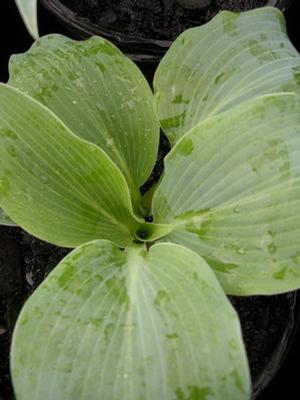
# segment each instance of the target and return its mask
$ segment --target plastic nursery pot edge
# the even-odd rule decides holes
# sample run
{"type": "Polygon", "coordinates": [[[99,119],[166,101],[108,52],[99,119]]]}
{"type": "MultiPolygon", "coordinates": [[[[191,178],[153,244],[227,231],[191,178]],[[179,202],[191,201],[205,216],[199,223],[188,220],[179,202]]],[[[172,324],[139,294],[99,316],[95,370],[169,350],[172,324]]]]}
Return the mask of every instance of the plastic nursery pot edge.
{"type": "MultiPolygon", "coordinates": [[[[61,24],[77,39],[83,39],[95,35],[101,36],[111,41],[115,44],[120,47],[121,50],[130,56],[134,61],[152,64],[159,62],[164,54],[170,46],[173,41],[151,39],[140,37],[119,32],[97,24],[90,22],[86,18],[80,17],[73,11],[69,8],[62,4],[60,0],[40,0],[47,10],[54,14],[61,24]]],[[[285,12],[293,2],[293,0],[268,0],[266,4],[268,6],[274,6],[285,12]]]]}
{"type": "Polygon", "coordinates": [[[290,321],[287,325],[283,334],[281,340],[277,345],[270,359],[264,369],[260,375],[253,384],[252,389],[252,393],[251,400],[256,400],[264,391],[273,379],[276,379],[276,375],[279,371],[285,360],[295,339],[300,327],[300,290],[293,292],[285,294],[289,297],[290,303],[290,321]]]}

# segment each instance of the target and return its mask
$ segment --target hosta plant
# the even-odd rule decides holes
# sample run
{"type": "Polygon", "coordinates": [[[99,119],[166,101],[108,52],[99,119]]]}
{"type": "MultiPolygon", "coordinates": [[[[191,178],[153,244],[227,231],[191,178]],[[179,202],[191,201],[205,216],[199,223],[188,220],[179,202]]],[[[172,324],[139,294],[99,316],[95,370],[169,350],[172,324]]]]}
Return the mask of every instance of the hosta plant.
{"type": "Polygon", "coordinates": [[[96,36],[80,43],[60,35],[51,35],[39,39],[27,53],[11,57],[9,82],[0,86],[0,204],[6,216],[32,234],[51,243],[75,249],[59,264],[25,304],[14,331],[11,355],[11,368],[17,399],[202,400],[245,400],[250,398],[250,376],[238,318],[226,296],[280,293],[300,288],[300,57],[288,39],[282,14],[277,9],[265,8],[241,14],[223,12],[206,25],[188,30],[177,39],[158,67],[154,81],[154,96],[139,69],[112,44],[96,36]],[[142,197],[139,189],[149,177],[156,159],[160,125],[173,146],[165,161],[165,168],[159,183],[142,197]]]}

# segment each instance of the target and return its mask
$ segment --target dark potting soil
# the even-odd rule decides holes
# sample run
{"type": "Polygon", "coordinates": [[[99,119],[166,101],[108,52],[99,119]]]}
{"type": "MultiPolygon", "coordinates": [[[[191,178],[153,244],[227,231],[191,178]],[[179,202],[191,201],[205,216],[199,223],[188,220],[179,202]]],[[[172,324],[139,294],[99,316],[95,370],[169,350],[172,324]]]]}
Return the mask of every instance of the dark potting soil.
{"type": "Polygon", "coordinates": [[[0,400],[13,400],[14,398],[9,371],[9,353],[12,334],[14,325],[21,308],[25,301],[50,272],[69,251],[69,250],[51,245],[35,238],[25,232],[20,228],[11,228],[0,226],[0,400]]]}
{"type": "Polygon", "coordinates": [[[207,22],[221,10],[244,11],[266,5],[267,0],[165,0],[60,0],[63,4],[73,11],[80,17],[84,18],[88,21],[103,27],[134,36],[160,40],[171,40],[178,36],[181,32],[190,27],[200,25],[207,22]]]}
{"type": "MultiPolygon", "coordinates": [[[[49,273],[70,250],[54,246],[39,240],[28,234],[20,228],[11,228],[0,226],[0,400],[13,400],[14,398],[9,371],[9,352],[12,334],[14,325],[21,308],[25,301],[49,273]]],[[[251,370],[252,378],[254,382],[260,379],[261,375],[269,364],[270,360],[279,347],[285,346],[287,326],[291,327],[293,314],[293,308],[295,300],[295,294],[273,296],[233,297],[229,298],[239,314],[251,370]]],[[[153,173],[143,188],[143,192],[150,188],[159,178],[163,169],[163,158],[169,150],[168,140],[161,133],[160,149],[156,166],[153,173]]]]}

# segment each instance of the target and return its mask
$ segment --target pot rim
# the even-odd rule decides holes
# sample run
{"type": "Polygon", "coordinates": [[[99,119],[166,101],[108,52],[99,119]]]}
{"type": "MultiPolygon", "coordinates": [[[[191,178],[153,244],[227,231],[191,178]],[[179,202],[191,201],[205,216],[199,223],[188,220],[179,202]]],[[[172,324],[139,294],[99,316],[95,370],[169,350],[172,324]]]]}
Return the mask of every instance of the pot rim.
{"type": "MultiPolygon", "coordinates": [[[[86,18],[80,17],[68,7],[62,4],[60,0],[41,0],[41,3],[53,14],[59,19],[61,23],[76,35],[80,39],[95,35],[101,36],[115,43],[116,44],[135,61],[152,62],[158,62],[166,51],[172,44],[172,40],[161,40],[146,38],[129,34],[125,34],[121,32],[104,27],[91,22],[86,18]]],[[[285,12],[294,0],[268,0],[265,6],[274,6],[285,12]]]]}
{"type": "Polygon", "coordinates": [[[252,388],[252,395],[251,399],[254,400],[263,393],[263,392],[274,378],[279,371],[285,360],[293,344],[300,329],[300,290],[292,292],[286,294],[290,297],[290,322],[285,330],[281,340],[273,352],[272,356],[268,362],[260,376],[256,379],[255,383],[252,388]]]}

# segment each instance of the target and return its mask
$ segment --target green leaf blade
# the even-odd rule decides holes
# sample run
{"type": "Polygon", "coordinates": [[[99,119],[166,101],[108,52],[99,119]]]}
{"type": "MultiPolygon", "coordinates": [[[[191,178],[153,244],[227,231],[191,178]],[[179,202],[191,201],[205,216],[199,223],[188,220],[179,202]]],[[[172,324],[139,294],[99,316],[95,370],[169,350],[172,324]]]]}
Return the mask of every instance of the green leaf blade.
{"type": "Polygon", "coordinates": [[[21,314],[14,334],[12,350],[12,370],[17,399],[42,398],[46,400],[55,398],[74,399],[96,399],[101,398],[133,400],[142,398],[146,400],[170,400],[176,398],[201,398],[241,400],[249,398],[249,373],[237,315],[226,298],[212,272],[205,262],[194,253],[180,246],[169,244],[154,245],[148,252],[139,247],[121,251],[111,243],[104,241],[97,241],[85,245],[71,253],[50,275],[27,303],[21,314]],[[23,346],[30,337],[29,346],[23,346]]]}
{"type": "Polygon", "coordinates": [[[178,37],[159,65],[154,80],[154,86],[159,116],[162,127],[173,145],[187,132],[203,120],[259,95],[280,92],[300,92],[300,56],[287,37],[284,18],[281,12],[274,8],[264,7],[255,10],[238,14],[225,11],[220,13],[206,25],[188,30],[178,37]]]}
{"type": "Polygon", "coordinates": [[[17,6],[25,24],[29,32],[34,39],[38,39],[39,36],[37,18],[37,0],[15,0],[15,2],[17,6]]]}
{"type": "Polygon", "coordinates": [[[122,174],[108,156],[98,147],[77,137],[50,111],[34,100],[13,88],[2,84],[0,88],[0,112],[1,116],[0,129],[0,203],[3,209],[22,227],[38,237],[61,246],[74,247],[88,241],[100,238],[109,239],[122,246],[131,243],[134,229],[138,222],[133,214],[128,187],[122,174]]]}
{"type": "Polygon", "coordinates": [[[113,44],[99,37],[93,37],[85,41],[75,41],[61,35],[53,34],[42,38],[34,44],[28,52],[12,57],[10,63],[10,75],[9,84],[28,94],[49,108],[76,134],[80,137],[98,145],[109,155],[122,171],[128,183],[135,203],[141,201],[138,189],[146,180],[150,174],[156,160],[159,137],[159,123],[154,108],[153,95],[149,86],[141,72],[136,65],[121,53],[113,44]]]}
{"type": "Polygon", "coordinates": [[[156,222],[174,225],[174,230],[163,239],[187,246],[206,259],[214,270],[226,293],[238,295],[271,294],[289,291],[300,287],[300,264],[298,239],[300,232],[300,130],[299,126],[300,96],[293,94],[277,94],[258,98],[201,123],[179,141],[166,159],[164,176],[154,197],[153,212],[156,222]]]}

